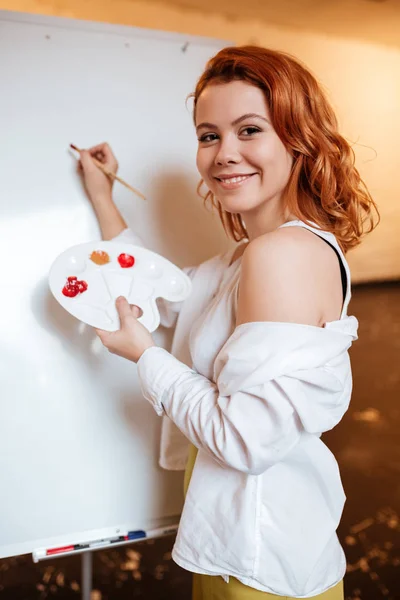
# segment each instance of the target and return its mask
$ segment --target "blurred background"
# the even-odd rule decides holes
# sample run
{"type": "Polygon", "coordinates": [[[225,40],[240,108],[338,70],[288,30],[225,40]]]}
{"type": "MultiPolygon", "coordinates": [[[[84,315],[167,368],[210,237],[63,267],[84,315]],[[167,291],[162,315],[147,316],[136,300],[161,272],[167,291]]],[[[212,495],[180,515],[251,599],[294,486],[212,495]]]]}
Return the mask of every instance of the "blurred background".
{"type": "MultiPolygon", "coordinates": [[[[339,532],[348,560],[345,588],[346,600],[400,600],[400,409],[398,404],[400,392],[400,184],[398,176],[400,165],[400,0],[218,0],[166,0],[162,2],[121,0],[0,0],[2,9],[135,26],[224,39],[229,43],[262,45],[292,53],[307,64],[324,86],[338,115],[341,131],[354,145],[358,167],[379,207],[382,222],[359,248],[349,253],[354,285],[350,310],[360,321],[359,340],[351,350],[354,378],[354,392],[350,409],[339,426],[323,438],[338,459],[348,499],[339,532]]],[[[93,600],[115,600],[133,598],[190,600],[191,576],[171,561],[172,537],[122,549],[95,553],[93,600]]],[[[80,597],[80,557],[72,557],[34,565],[30,556],[0,560],[0,600],[72,599],[80,597]]]]}

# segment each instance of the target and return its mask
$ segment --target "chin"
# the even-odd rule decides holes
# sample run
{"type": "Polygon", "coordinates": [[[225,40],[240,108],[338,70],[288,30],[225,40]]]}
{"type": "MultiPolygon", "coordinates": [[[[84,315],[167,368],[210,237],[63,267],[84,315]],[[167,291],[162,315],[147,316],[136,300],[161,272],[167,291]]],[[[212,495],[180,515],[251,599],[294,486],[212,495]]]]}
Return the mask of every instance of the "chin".
{"type": "Polygon", "coordinates": [[[238,213],[243,214],[257,207],[257,203],[248,198],[244,199],[236,198],[223,198],[217,197],[217,200],[220,202],[222,209],[229,213],[238,213]]]}

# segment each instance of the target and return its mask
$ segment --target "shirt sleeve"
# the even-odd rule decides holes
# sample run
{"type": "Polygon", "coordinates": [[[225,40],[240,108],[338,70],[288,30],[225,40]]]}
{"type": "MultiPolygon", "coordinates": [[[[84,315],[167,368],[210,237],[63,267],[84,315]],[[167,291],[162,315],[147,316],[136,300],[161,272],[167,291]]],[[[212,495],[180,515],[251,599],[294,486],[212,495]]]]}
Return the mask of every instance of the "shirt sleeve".
{"type": "MultiPolygon", "coordinates": [[[[160,324],[165,327],[169,328],[174,326],[176,323],[178,315],[182,306],[183,302],[171,302],[161,298],[157,298],[156,301],[160,316],[160,324]]],[[[126,243],[128,243],[145,248],[146,246],[141,238],[129,228],[125,228],[118,236],[114,237],[112,241],[126,243]]],[[[196,267],[186,267],[181,270],[192,279],[197,269],[196,267]]]]}
{"type": "Polygon", "coordinates": [[[137,364],[143,395],[152,403],[158,415],[167,414],[192,443],[210,454],[219,463],[249,474],[260,474],[280,460],[295,446],[304,434],[319,434],[336,426],[347,409],[351,393],[351,374],[348,350],[354,335],[310,326],[259,322],[243,324],[237,327],[218,355],[214,365],[214,382],[180,362],[162,348],[153,347],[145,351],[137,364]]]}

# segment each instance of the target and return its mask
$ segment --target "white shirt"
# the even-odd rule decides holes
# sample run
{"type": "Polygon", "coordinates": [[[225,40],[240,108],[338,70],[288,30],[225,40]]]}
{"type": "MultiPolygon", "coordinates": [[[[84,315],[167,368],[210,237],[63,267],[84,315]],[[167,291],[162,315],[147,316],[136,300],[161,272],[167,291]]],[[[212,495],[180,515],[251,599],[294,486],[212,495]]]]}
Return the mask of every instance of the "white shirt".
{"type": "MultiPolygon", "coordinates": [[[[157,346],[146,350],[137,364],[143,394],[160,416],[167,416],[163,424],[161,465],[167,468],[185,468],[188,438],[199,450],[191,479],[172,556],[177,563],[189,571],[225,577],[234,576],[246,585],[270,593],[301,598],[317,595],[337,584],[344,576],[346,560],[336,534],[345,499],[336,460],[320,438],[321,433],[333,428],[347,410],[351,395],[352,381],[348,349],[357,337],[358,320],[346,315],[350,296],[350,275],[347,263],[333,235],[297,221],[283,225],[305,227],[324,239],[336,249],[346,273],[347,286],[341,318],[321,328],[293,323],[259,322],[244,323],[235,328],[237,293],[240,274],[240,258],[229,266],[233,251],[218,256],[187,272],[192,278],[193,289],[189,300],[178,304],[160,303],[163,325],[176,325],[172,354],[157,346]],[[175,429],[172,420],[186,438],[175,429]]],[[[128,229],[118,237],[137,244],[138,240],[128,229]]]]}

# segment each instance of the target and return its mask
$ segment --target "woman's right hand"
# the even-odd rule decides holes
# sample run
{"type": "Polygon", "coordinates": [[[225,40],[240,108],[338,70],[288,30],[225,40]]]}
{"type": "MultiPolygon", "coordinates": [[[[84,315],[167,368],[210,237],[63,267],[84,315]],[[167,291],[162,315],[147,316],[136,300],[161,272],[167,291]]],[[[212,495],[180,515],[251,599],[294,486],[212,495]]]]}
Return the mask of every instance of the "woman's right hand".
{"type": "Polygon", "coordinates": [[[78,163],[78,171],[82,177],[83,183],[89,198],[93,204],[104,199],[111,199],[111,193],[113,184],[113,180],[104,174],[96,165],[93,160],[94,158],[103,164],[112,173],[116,174],[118,169],[118,163],[110,147],[107,143],[102,143],[85,150],[81,151],[78,163]]]}

